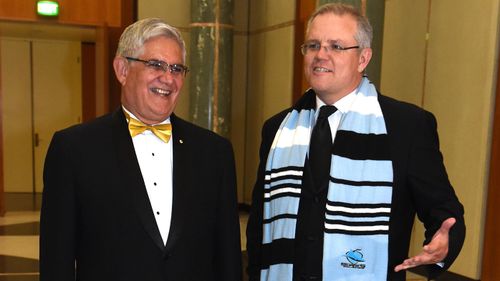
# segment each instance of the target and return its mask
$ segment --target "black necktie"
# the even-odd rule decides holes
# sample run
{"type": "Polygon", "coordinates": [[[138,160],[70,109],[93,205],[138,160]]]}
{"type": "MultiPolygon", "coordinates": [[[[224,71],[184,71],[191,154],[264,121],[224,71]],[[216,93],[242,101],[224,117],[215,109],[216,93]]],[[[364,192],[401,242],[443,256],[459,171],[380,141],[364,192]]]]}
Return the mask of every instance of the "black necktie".
{"type": "Polygon", "coordinates": [[[332,143],[331,132],[328,120],[328,117],[336,111],[336,107],[329,105],[321,106],[318,118],[312,132],[309,151],[309,162],[315,190],[319,191],[328,186],[332,151],[332,143]]]}

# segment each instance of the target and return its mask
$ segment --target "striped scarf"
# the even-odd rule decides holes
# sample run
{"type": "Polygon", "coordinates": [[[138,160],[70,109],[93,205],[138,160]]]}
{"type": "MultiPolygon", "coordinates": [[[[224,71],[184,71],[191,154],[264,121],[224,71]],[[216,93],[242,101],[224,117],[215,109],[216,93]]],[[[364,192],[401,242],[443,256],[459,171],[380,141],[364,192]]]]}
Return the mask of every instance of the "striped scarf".
{"type": "MultiPolygon", "coordinates": [[[[331,281],[342,280],[370,281],[387,279],[389,221],[391,210],[393,175],[392,163],[390,157],[384,118],[377,97],[376,88],[364,77],[357,90],[355,99],[349,111],[342,115],[332,149],[331,165],[324,227],[323,260],[323,280],[331,281]]],[[[283,241],[294,241],[301,193],[304,164],[308,152],[310,137],[315,120],[315,93],[310,89],[298,102],[283,120],[276,134],[267,159],[264,192],[263,243],[266,248],[272,248],[273,243],[283,243],[283,241]]],[[[293,264],[284,262],[272,264],[261,270],[261,281],[293,281],[293,264]]]]}

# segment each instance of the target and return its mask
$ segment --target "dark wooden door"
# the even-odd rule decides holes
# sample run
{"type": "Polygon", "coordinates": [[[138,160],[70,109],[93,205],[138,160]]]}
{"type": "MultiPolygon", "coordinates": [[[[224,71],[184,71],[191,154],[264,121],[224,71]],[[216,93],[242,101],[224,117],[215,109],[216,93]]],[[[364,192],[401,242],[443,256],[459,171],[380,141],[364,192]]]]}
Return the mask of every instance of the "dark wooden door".
{"type": "Polygon", "coordinates": [[[495,281],[500,280],[500,260],[498,257],[498,253],[500,253],[500,244],[497,242],[500,241],[500,156],[500,75],[500,71],[497,78],[497,87],[493,131],[490,164],[490,169],[489,184],[487,196],[487,211],[485,225],[485,233],[483,249],[482,275],[481,280],[484,281],[495,281]]]}

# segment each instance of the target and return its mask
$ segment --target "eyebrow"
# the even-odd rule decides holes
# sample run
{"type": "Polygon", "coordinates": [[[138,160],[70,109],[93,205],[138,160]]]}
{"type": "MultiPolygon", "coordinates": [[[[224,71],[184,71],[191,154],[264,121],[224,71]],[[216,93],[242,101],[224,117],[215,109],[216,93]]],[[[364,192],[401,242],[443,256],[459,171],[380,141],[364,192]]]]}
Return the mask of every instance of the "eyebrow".
{"type": "Polygon", "coordinates": [[[144,60],[149,61],[156,61],[161,62],[159,61],[164,62],[166,61],[160,59],[154,58],[149,58],[144,60]]]}
{"type": "Polygon", "coordinates": [[[148,61],[153,61],[162,62],[166,63],[170,65],[183,65],[185,64],[181,62],[175,63],[170,63],[164,60],[156,58],[151,58],[147,59],[144,60],[148,61]]]}
{"type": "Polygon", "coordinates": [[[345,44],[346,43],[345,40],[339,39],[336,39],[332,40],[327,40],[328,44],[329,43],[345,44]]]}

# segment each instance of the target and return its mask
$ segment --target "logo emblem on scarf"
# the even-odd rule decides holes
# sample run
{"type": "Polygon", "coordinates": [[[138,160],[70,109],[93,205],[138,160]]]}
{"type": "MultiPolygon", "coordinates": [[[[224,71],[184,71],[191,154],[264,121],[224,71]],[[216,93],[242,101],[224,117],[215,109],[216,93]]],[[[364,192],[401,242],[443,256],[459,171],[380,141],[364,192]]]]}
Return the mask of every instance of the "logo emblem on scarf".
{"type": "Polygon", "coordinates": [[[362,262],[365,262],[361,249],[357,249],[348,251],[345,255],[344,255],[348,262],[349,263],[343,262],[341,264],[342,266],[346,268],[361,269],[363,269],[367,266],[362,262]]]}

